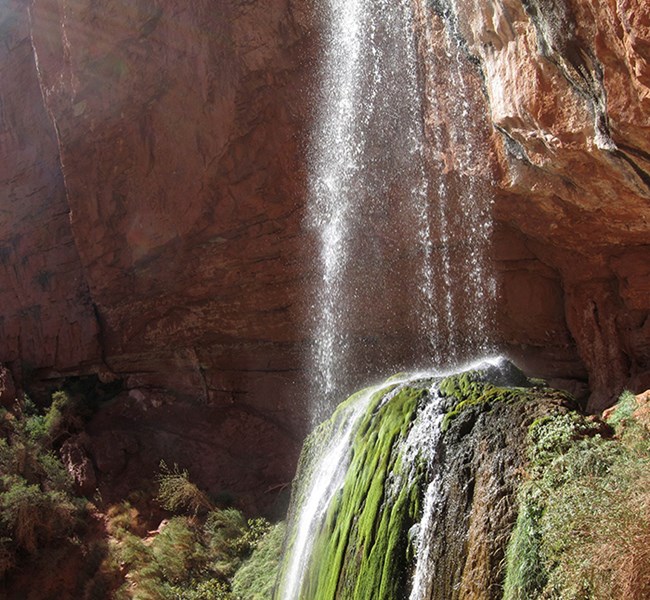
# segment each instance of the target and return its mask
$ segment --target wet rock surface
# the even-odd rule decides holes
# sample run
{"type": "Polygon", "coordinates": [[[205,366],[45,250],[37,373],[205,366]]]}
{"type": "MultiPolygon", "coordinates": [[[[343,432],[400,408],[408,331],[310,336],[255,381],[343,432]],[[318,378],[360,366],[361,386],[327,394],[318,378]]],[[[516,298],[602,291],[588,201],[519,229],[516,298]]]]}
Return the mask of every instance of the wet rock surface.
{"type": "Polygon", "coordinates": [[[505,574],[505,553],[518,513],[517,493],[526,473],[529,426],[538,418],[565,412],[576,406],[575,400],[563,392],[536,385],[508,361],[479,364],[470,371],[441,378],[396,378],[364,400],[364,391],[352,397],[306,440],[293,490],[283,571],[276,597],[291,589],[290,598],[364,599],[372,589],[376,597],[389,599],[404,597],[432,600],[452,600],[457,598],[502,599],[505,574]],[[347,431],[346,418],[356,420],[347,453],[339,458],[345,472],[328,505],[309,522],[302,517],[320,468],[331,458],[329,452],[341,443],[343,431],[347,431]],[[292,570],[294,546],[304,530],[311,532],[310,543],[300,549],[305,560],[300,578],[296,579],[292,570]],[[357,417],[353,406],[366,402],[362,417],[357,417]]]}
{"type": "Polygon", "coordinates": [[[443,437],[439,472],[443,473],[443,485],[448,491],[439,509],[439,516],[430,534],[433,540],[443,539],[444,543],[432,543],[431,568],[432,577],[427,598],[439,600],[461,598],[484,599],[498,599],[503,597],[503,580],[505,572],[505,552],[518,511],[516,494],[525,471],[528,427],[536,419],[556,410],[570,407],[572,402],[565,394],[532,388],[528,391],[529,399],[517,402],[478,403],[463,410],[457,418],[453,419],[443,437]]]}

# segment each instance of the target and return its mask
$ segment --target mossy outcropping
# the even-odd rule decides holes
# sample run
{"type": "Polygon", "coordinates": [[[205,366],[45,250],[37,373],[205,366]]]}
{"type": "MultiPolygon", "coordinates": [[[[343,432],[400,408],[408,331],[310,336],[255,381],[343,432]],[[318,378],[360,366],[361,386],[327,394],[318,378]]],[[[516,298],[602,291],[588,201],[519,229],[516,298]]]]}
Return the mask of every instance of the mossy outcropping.
{"type": "Polygon", "coordinates": [[[386,385],[366,394],[357,394],[343,404],[330,420],[315,431],[305,445],[294,489],[286,548],[287,558],[295,551],[300,511],[324,452],[335,446],[351,406],[366,399],[364,408],[356,418],[345,455],[337,460],[344,463],[344,476],[325,507],[310,525],[310,545],[301,548],[304,565],[294,586],[287,586],[288,568],[284,564],[275,598],[285,600],[343,600],[415,598],[424,600],[466,598],[502,598],[505,549],[517,516],[515,499],[525,458],[525,443],[528,426],[539,417],[570,404],[567,396],[534,384],[507,361],[494,361],[453,376],[423,375],[389,380],[386,385]],[[436,518],[424,519],[425,506],[436,518]],[[417,569],[424,569],[424,577],[413,578],[417,569]]]}

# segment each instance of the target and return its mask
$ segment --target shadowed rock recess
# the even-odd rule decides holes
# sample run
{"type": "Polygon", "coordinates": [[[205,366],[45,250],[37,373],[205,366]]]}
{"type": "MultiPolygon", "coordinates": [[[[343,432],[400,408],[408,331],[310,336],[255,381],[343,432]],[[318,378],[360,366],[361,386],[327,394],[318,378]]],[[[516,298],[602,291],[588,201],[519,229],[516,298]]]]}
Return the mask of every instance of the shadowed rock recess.
{"type": "Polygon", "coordinates": [[[283,567],[276,599],[375,599],[450,600],[458,598],[502,599],[506,548],[517,517],[516,496],[526,458],[528,427],[542,416],[567,412],[575,402],[567,395],[531,381],[507,361],[480,364],[468,372],[446,376],[418,375],[389,379],[382,388],[355,394],[306,440],[294,486],[283,567]],[[301,517],[319,470],[341,437],[346,420],[355,419],[352,407],[361,403],[363,410],[355,423],[347,454],[341,460],[343,470],[342,485],[310,526],[310,544],[298,548],[304,565],[293,586],[291,568],[300,528],[306,526],[301,517]]]}

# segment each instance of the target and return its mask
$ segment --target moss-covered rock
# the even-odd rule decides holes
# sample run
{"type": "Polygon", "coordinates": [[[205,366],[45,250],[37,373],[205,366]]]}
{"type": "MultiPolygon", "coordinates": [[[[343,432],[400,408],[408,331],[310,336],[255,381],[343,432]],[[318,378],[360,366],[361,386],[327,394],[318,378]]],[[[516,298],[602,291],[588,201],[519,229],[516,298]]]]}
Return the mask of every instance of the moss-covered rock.
{"type": "MultiPolygon", "coordinates": [[[[524,462],[527,430],[533,421],[570,402],[566,395],[533,385],[519,370],[509,363],[487,364],[458,375],[404,381],[404,375],[389,380],[384,388],[370,396],[351,436],[343,484],[334,494],[311,536],[313,542],[305,552],[310,553],[298,592],[289,599],[317,600],[390,600],[409,597],[416,562],[415,549],[431,541],[428,574],[420,598],[448,600],[465,597],[495,599],[502,595],[505,548],[516,519],[515,499],[524,462]],[[422,451],[406,442],[425,409],[435,404],[437,411],[435,450],[422,451]],[[426,531],[420,531],[425,493],[433,480],[438,487],[435,507],[436,517],[426,531]]],[[[296,536],[295,525],[320,453],[333,445],[353,407],[364,396],[357,394],[341,406],[330,420],[317,429],[305,444],[294,489],[286,547],[289,555],[296,536]]],[[[275,599],[288,600],[281,586],[275,599]]]]}
{"type": "Polygon", "coordinates": [[[353,455],[343,489],[333,500],[314,548],[312,565],[319,567],[310,571],[306,579],[304,598],[341,599],[370,597],[387,600],[397,598],[405,587],[407,552],[406,538],[403,534],[418,520],[421,481],[417,479],[408,481],[393,494],[390,489],[390,478],[400,476],[401,458],[398,447],[415,415],[419,400],[426,394],[425,390],[404,387],[388,402],[382,402],[382,397],[376,398],[361,423],[353,444],[353,455]]]}
{"type": "Polygon", "coordinates": [[[477,368],[445,377],[439,382],[438,387],[440,394],[452,400],[453,404],[445,416],[442,426],[443,431],[447,430],[451,421],[457,417],[465,410],[473,406],[481,405],[483,410],[489,410],[497,403],[509,403],[531,399],[530,388],[535,386],[518,368],[508,361],[501,361],[496,365],[488,363],[481,365],[477,368]]]}

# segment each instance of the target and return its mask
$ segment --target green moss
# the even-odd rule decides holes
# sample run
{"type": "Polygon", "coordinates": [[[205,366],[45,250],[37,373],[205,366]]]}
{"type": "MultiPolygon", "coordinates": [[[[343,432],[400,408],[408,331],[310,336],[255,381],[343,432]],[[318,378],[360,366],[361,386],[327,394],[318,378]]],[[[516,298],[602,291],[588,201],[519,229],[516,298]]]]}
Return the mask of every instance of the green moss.
{"type": "Polygon", "coordinates": [[[529,390],[522,388],[499,387],[485,381],[485,373],[481,371],[468,371],[460,374],[449,376],[441,380],[438,387],[440,392],[443,396],[454,398],[458,401],[453,408],[445,415],[442,425],[442,432],[447,431],[452,421],[458,417],[463,411],[474,406],[481,405],[488,411],[495,403],[511,403],[528,398],[529,390]]]}
{"type": "Polygon", "coordinates": [[[368,410],[359,427],[353,443],[353,455],[343,488],[332,501],[325,520],[315,542],[309,570],[300,597],[305,599],[318,598],[322,600],[366,599],[389,600],[400,597],[406,586],[408,551],[405,533],[418,518],[421,493],[420,478],[409,479],[409,485],[391,486],[392,479],[400,476],[401,459],[397,443],[407,433],[419,402],[426,392],[421,389],[406,387],[398,392],[389,402],[382,402],[386,391],[375,395],[368,410]]]}

